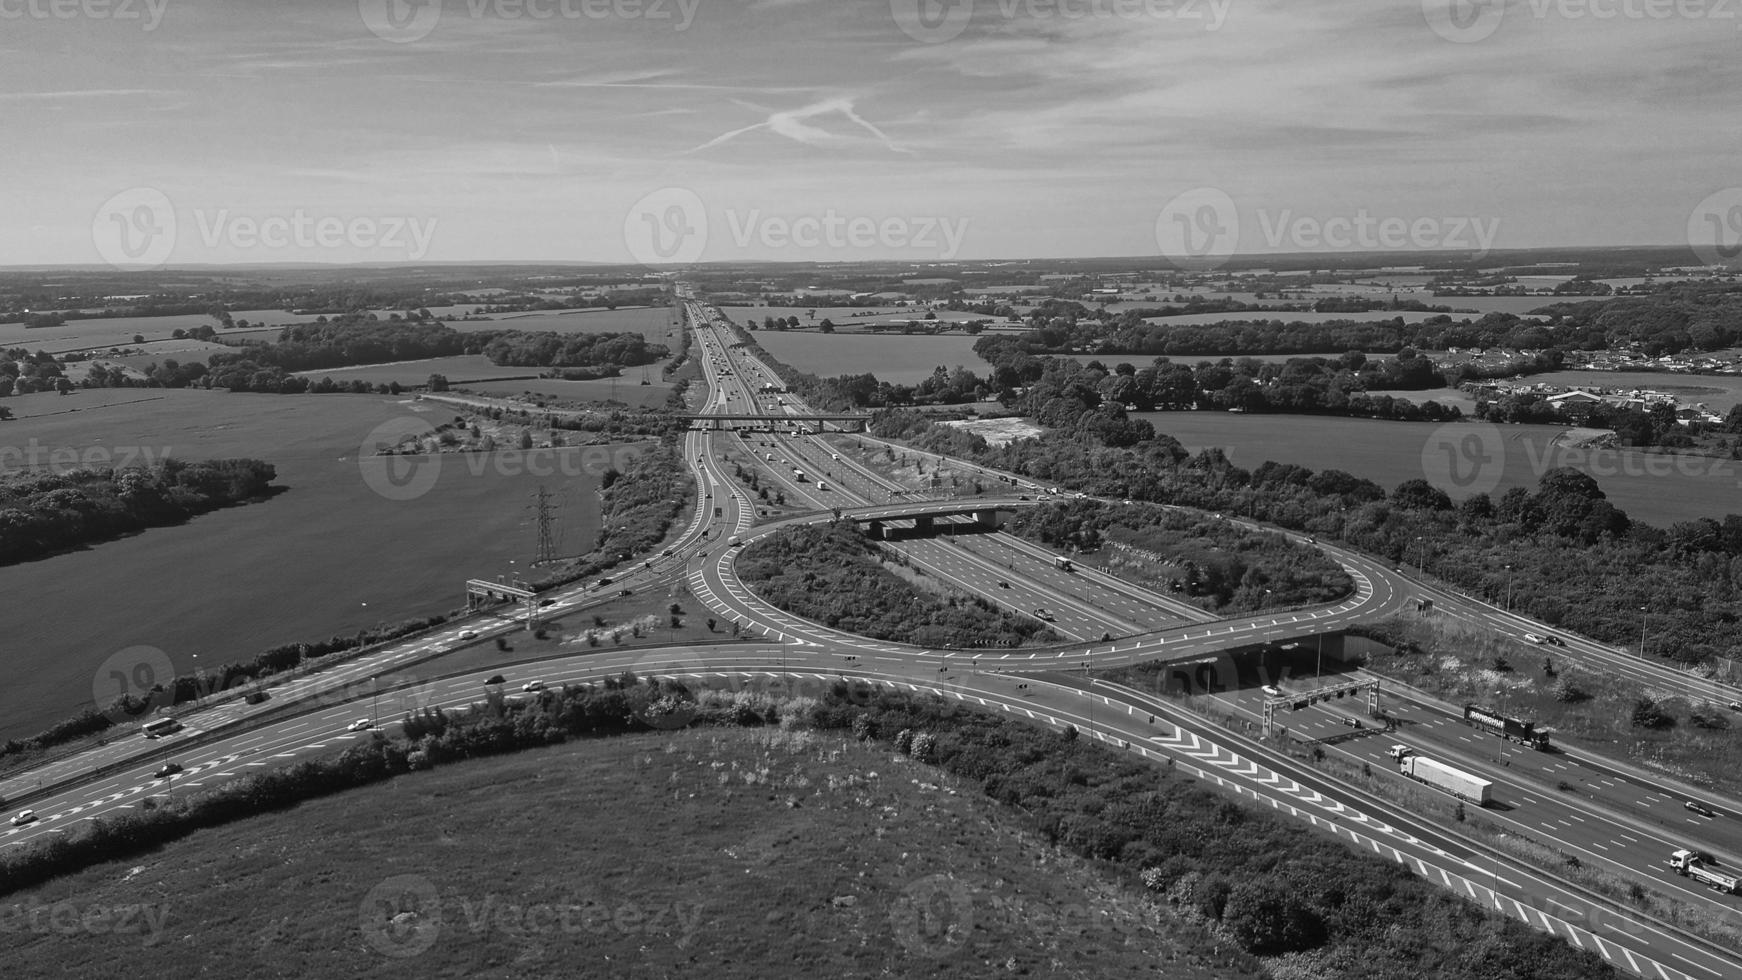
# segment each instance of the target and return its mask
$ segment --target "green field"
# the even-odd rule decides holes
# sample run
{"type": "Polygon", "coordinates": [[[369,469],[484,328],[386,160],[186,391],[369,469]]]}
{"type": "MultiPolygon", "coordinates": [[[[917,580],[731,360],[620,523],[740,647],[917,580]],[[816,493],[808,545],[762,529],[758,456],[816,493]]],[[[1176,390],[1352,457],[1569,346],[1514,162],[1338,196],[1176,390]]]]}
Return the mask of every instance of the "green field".
{"type": "Polygon", "coordinates": [[[721,312],[734,323],[741,325],[753,318],[759,326],[766,317],[786,318],[797,316],[802,328],[819,323],[825,318],[832,320],[838,329],[850,331],[874,323],[905,323],[911,320],[923,320],[928,312],[934,313],[937,320],[945,322],[960,322],[989,319],[985,315],[971,312],[940,310],[933,311],[923,307],[783,307],[763,306],[751,307],[729,306],[720,308],[721,312]],[[816,315],[813,320],[810,315],[813,309],[816,315]]]}
{"type": "Polygon", "coordinates": [[[329,377],[341,385],[358,379],[372,384],[388,384],[396,381],[403,386],[421,386],[427,384],[431,374],[444,374],[453,385],[466,381],[532,377],[540,373],[541,368],[525,366],[498,366],[480,353],[382,364],[320,369],[296,373],[311,379],[329,377]]]}
{"type": "Polygon", "coordinates": [[[452,418],[447,410],[382,395],[274,396],[186,390],[110,389],[8,398],[20,420],[5,424],[6,445],[46,455],[56,449],[103,454],[116,462],[166,455],[194,459],[251,455],[275,464],[284,493],[268,500],[36,562],[0,568],[0,624],[13,681],[0,690],[0,738],[31,734],[91,701],[97,668],[113,653],[138,644],[161,648],[179,671],[247,658],[276,643],[318,638],[462,606],[465,578],[524,569],[537,544],[526,505],[541,483],[560,493],[564,552],[585,551],[597,529],[597,465],[588,474],[580,463],[610,452],[554,451],[440,458],[435,485],[417,500],[391,501],[372,490],[356,457],[367,433],[389,420],[452,418]],[[531,460],[555,477],[539,477],[525,464],[531,460]]]}
{"type": "Polygon", "coordinates": [[[929,377],[938,365],[952,371],[958,364],[985,378],[991,370],[971,349],[976,338],[960,334],[933,336],[826,334],[807,332],[759,331],[751,336],[779,360],[800,370],[827,377],[845,374],[873,373],[879,380],[902,384],[912,384],[929,377]]]}
{"type": "Polygon", "coordinates": [[[668,335],[673,331],[671,310],[666,307],[641,307],[610,310],[606,309],[553,312],[498,314],[488,321],[458,321],[445,324],[461,332],[508,329],[536,332],[579,333],[640,333],[650,342],[676,347],[677,337],[668,335]]]}
{"type": "Polygon", "coordinates": [[[1498,483],[1489,494],[1496,499],[1509,487],[1535,489],[1542,472],[1558,465],[1569,465],[1594,477],[1613,503],[1635,519],[1662,526],[1708,516],[1721,519],[1727,513],[1742,511],[1742,463],[1698,457],[1649,456],[1634,452],[1568,450],[1553,445],[1565,427],[1534,425],[1492,425],[1474,422],[1449,423],[1450,429],[1435,424],[1308,416],[1258,415],[1212,412],[1132,413],[1151,422],[1159,433],[1171,434],[1192,451],[1211,446],[1223,447],[1235,464],[1251,470],[1268,459],[1318,469],[1337,468],[1377,482],[1388,490],[1411,478],[1426,478],[1458,500],[1470,494],[1445,477],[1445,453],[1464,449],[1463,437],[1492,434],[1504,451],[1480,472],[1497,475],[1498,483]]]}
{"type": "Polygon", "coordinates": [[[582,742],[450,766],[203,832],[147,856],[102,866],[5,899],[15,922],[49,922],[41,931],[21,927],[6,937],[8,971],[16,976],[114,978],[232,975],[302,977],[706,977],[722,980],[871,977],[1156,977],[1189,980],[1250,976],[1202,964],[1185,931],[1145,908],[1134,891],[1052,848],[971,784],[840,736],[799,731],[704,729],[582,742]],[[139,909],[124,932],[102,913],[125,907],[139,909]]]}
{"type": "Polygon", "coordinates": [[[569,381],[550,379],[487,381],[463,385],[466,391],[501,397],[510,397],[529,394],[570,402],[604,402],[613,400],[634,407],[660,407],[667,401],[672,385],[659,379],[658,367],[649,367],[650,385],[640,385],[640,370],[634,368],[626,369],[621,378],[584,381],[569,381]]]}

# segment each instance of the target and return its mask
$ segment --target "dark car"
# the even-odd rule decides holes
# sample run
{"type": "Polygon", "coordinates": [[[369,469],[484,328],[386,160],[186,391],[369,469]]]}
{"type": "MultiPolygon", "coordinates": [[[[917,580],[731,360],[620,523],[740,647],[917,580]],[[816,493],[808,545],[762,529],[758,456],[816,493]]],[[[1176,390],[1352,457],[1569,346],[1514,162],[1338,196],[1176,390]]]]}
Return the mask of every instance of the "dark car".
{"type": "Polygon", "coordinates": [[[555,604],[557,600],[549,597],[538,602],[540,607],[547,607],[555,604]]]}
{"type": "Polygon", "coordinates": [[[247,704],[257,704],[262,703],[270,699],[270,693],[263,691],[252,691],[244,697],[247,704]]]}
{"type": "Polygon", "coordinates": [[[183,766],[174,762],[167,762],[157,770],[154,775],[155,778],[166,778],[183,772],[183,766]]]}
{"type": "Polygon", "coordinates": [[[500,685],[506,683],[506,678],[502,675],[498,674],[491,677],[484,682],[486,686],[500,685]]]}
{"type": "Polygon", "coordinates": [[[1565,647],[1565,643],[1564,640],[1557,636],[1551,634],[1546,637],[1546,644],[1559,647],[1565,647]]]}
{"type": "Polygon", "coordinates": [[[1700,803],[1693,801],[1687,801],[1684,805],[1687,810],[1708,817],[1715,817],[1716,813],[1708,807],[1700,803]]]}
{"type": "Polygon", "coordinates": [[[1011,588],[1009,581],[1000,580],[997,584],[999,588],[1007,589],[1011,588]]]}
{"type": "Polygon", "coordinates": [[[633,590],[629,589],[623,589],[618,592],[619,597],[628,597],[634,595],[633,590]]]}

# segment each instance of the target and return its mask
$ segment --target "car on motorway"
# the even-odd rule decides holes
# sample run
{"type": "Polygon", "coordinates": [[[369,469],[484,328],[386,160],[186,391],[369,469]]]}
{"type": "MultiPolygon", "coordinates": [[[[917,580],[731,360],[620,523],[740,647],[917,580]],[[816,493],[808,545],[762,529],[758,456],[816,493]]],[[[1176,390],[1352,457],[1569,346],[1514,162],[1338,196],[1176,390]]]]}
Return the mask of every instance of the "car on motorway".
{"type": "Polygon", "coordinates": [[[1695,801],[1687,801],[1684,805],[1686,809],[1697,814],[1708,817],[1715,817],[1717,814],[1710,808],[1702,804],[1695,801]]]}
{"type": "Polygon", "coordinates": [[[37,817],[33,810],[24,810],[12,818],[12,826],[19,827],[27,825],[36,821],[37,817]]]}
{"type": "Polygon", "coordinates": [[[1742,712],[1742,702],[1733,701],[1729,703],[1729,708],[1734,711],[1742,712]]]}
{"type": "Polygon", "coordinates": [[[1545,643],[1547,639],[1545,636],[1532,632],[1525,632],[1522,637],[1528,642],[1540,645],[1545,643]]]}
{"type": "Polygon", "coordinates": [[[1047,610],[1043,607],[1036,607],[1033,611],[1033,615],[1038,619],[1049,622],[1054,621],[1054,616],[1047,610]]]}
{"type": "Polygon", "coordinates": [[[167,762],[154,772],[154,778],[166,778],[180,773],[184,771],[180,764],[173,762],[167,762]]]}
{"type": "Polygon", "coordinates": [[[262,703],[270,699],[271,695],[268,692],[256,690],[247,694],[244,699],[247,704],[257,704],[262,703]]]}
{"type": "Polygon", "coordinates": [[[998,588],[1007,589],[1011,588],[1010,583],[1006,580],[999,580],[997,583],[998,588]]]}
{"type": "Polygon", "coordinates": [[[1262,685],[1261,691],[1267,696],[1272,697],[1281,697],[1281,690],[1273,685],[1262,685]]]}
{"type": "Polygon", "coordinates": [[[506,683],[506,678],[500,673],[489,678],[484,682],[486,686],[500,685],[506,683]]]}
{"type": "Polygon", "coordinates": [[[602,577],[597,581],[597,586],[602,587],[611,584],[612,580],[610,577],[602,577]]]}
{"type": "Polygon", "coordinates": [[[629,589],[621,589],[618,593],[618,597],[628,597],[634,595],[633,590],[629,589]]]}
{"type": "Polygon", "coordinates": [[[535,692],[544,690],[545,686],[544,682],[540,680],[534,680],[526,682],[522,687],[522,692],[535,692]]]}
{"type": "Polygon", "coordinates": [[[470,640],[478,637],[478,633],[474,630],[464,630],[458,634],[458,639],[463,640],[470,640]]]}
{"type": "Polygon", "coordinates": [[[366,718],[362,718],[354,721],[347,727],[347,731],[356,732],[367,730],[373,727],[372,721],[366,718]]]}
{"type": "Polygon", "coordinates": [[[671,547],[663,549],[662,554],[664,556],[671,556],[675,553],[675,549],[671,547]]]}
{"type": "Polygon", "coordinates": [[[547,607],[555,604],[557,600],[553,598],[546,598],[539,602],[539,607],[547,607]]]}

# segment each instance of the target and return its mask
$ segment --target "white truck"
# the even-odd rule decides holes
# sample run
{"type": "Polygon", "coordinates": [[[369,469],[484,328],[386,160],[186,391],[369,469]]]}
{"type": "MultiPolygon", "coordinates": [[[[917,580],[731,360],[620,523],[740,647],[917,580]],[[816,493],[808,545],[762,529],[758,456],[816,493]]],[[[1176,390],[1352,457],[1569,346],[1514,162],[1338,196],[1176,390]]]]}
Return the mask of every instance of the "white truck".
{"type": "Polygon", "coordinates": [[[1492,801],[1491,782],[1444,764],[1413,753],[1407,753],[1400,759],[1400,770],[1404,775],[1440,789],[1460,798],[1485,806],[1492,801]]]}
{"type": "Polygon", "coordinates": [[[1687,849],[1679,849],[1673,852],[1668,863],[1671,868],[1684,877],[1691,877],[1722,893],[1729,894],[1742,894],[1742,877],[1721,870],[1705,862],[1699,854],[1687,849]]]}

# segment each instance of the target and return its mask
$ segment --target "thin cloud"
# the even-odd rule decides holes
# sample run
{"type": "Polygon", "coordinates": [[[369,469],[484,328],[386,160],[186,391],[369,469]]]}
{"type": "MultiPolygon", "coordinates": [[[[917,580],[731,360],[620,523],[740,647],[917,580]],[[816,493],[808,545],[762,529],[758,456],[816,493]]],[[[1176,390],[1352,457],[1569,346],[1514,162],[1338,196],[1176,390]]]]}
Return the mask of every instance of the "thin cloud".
{"type": "Polygon", "coordinates": [[[737,104],[769,115],[762,121],[718,136],[686,152],[695,153],[716,147],[753,132],[765,130],[799,143],[811,146],[829,146],[863,141],[863,137],[844,136],[808,123],[810,119],[839,114],[865,131],[890,152],[912,155],[914,151],[899,146],[881,130],[856,112],[852,98],[837,97],[820,101],[795,110],[778,111],[739,100],[732,100],[737,104]]]}

